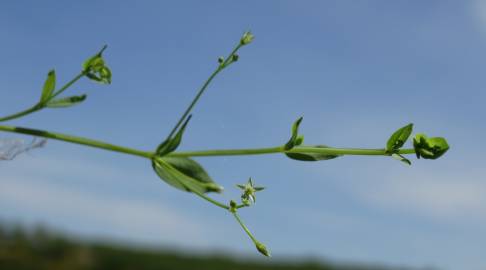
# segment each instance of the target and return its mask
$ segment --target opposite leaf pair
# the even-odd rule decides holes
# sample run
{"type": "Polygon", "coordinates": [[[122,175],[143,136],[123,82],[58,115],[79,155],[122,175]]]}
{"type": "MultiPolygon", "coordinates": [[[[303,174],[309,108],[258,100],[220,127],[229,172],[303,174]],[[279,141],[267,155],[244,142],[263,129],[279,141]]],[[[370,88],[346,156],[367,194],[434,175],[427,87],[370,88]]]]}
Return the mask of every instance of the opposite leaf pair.
{"type": "Polygon", "coordinates": [[[39,104],[40,107],[55,108],[63,108],[72,106],[80,103],[86,99],[86,95],[85,94],[78,96],[73,96],[55,99],[55,97],[59,95],[62,91],[55,92],[56,80],[56,75],[55,70],[51,70],[48,74],[46,81],[45,81],[41,97],[39,104]]]}
{"type": "MultiPolygon", "coordinates": [[[[320,153],[310,153],[312,152],[304,153],[299,153],[285,152],[286,156],[292,159],[302,161],[317,161],[333,159],[339,157],[339,155],[326,154],[320,153]]],[[[302,145],[304,141],[304,136],[298,133],[300,125],[304,117],[301,117],[295,121],[292,126],[291,131],[291,137],[284,147],[284,151],[289,151],[298,146],[302,145]]],[[[314,145],[312,146],[307,146],[305,147],[322,148],[329,148],[329,146],[323,145],[314,145]]]]}

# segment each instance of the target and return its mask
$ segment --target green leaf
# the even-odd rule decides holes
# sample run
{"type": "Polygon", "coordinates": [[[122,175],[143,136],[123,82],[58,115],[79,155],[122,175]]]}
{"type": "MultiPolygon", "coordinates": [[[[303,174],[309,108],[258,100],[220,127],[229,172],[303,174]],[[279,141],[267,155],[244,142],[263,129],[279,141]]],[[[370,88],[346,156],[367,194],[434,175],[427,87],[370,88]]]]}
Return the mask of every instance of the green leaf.
{"type": "Polygon", "coordinates": [[[179,157],[164,157],[162,158],[157,158],[152,161],[153,168],[160,178],[172,186],[181,190],[202,194],[209,192],[222,192],[222,187],[216,184],[210,177],[201,165],[195,161],[189,158],[179,157]]]}
{"type": "Polygon", "coordinates": [[[61,98],[49,101],[46,105],[46,107],[53,108],[64,108],[73,106],[79,104],[85,100],[87,96],[86,95],[82,95],[80,96],[73,96],[61,98]]]}
{"type": "Polygon", "coordinates": [[[183,124],[174,137],[170,138],[167,139],[163,142],[157,147],[156,154],[159,156],[163,156],[176,150],[179,145],[180,145],[182,138],[184,132],[186,127],[192,116],[193,115],[189,115],[183,124]]]}
{"type": "Polygon", "coordinates": [[[56,77],[55,70],[52,70],[48,72],[47,78],[44,84],[40,101],[43,103],[48,101],[51,97],[53,92],[55,89],[56,81],[56,77]]]}
{"type": "Polygon", "coordinates": [[[396,159],[406,164],[411,165],[411,164],[410,160],[409,160],[403,156],[399,154],[395,153],[394,152],[391,156],[396,159]]]}
{"type": "Polygon", "coordinates": [[[436,159],[443,155],[443,154],[449,150],[449,146],[445,138],[439,137],[435,137],[429,138],[424,134],[416,134],[413,140],[413,145],[418,159],[421,157],[425,159],[436,159]]]}
{"type": "Polygon", "coordinates": [[[387,153],[392,153],[397,150],[401,148],[411,135],[413,128],[413,124],[411,123],[399,129],[392,134],[387,143],[386,148],[387,153]]]}
{"type": "Polygon", "coordinates": [[[285,150],[289,150],[293,148],[294,146],[298,145],[303,142],[303,136],[299,137],[298,130],[301,123],[303,119],[303,117],[301,117],[295,121],[292,126],[291,131],[292,134],[291,137],[284,147],[285,150]]]}
{"type": "MultiPolygon", "coordinates": [[[[338,155],[326,154],[318,153],[285,153],[286,156],[292,159],[302,161],[313,161],[328,160],[336,158],[342,155],[338,155]]],[[[316,145],[314,146],[307,146],[305,147],[325,148],[329,148],[329,146],[323,145],[316,145]]]]}

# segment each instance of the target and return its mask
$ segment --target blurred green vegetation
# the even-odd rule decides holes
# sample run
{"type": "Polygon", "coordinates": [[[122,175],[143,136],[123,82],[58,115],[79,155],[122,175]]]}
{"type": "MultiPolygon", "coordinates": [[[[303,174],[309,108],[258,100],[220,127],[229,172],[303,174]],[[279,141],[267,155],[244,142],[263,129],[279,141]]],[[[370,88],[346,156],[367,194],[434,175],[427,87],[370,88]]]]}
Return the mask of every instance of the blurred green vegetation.
{"type": "Polygon", "coordinates": [[[109,269],[124,270],[176,270],[180,269],[213,270],[267,270],[271,269],[280,270],[368,270],[386,269],[378,267],[350,266],[338,266],[329,264],[312,262],[284,262],[273,259],[260,260],[237,259],[224,256],[208,255],[190,256],[164,250],[144,249],[106,243],[88,243],[67,238],[42,229],[25,230],[20,227],[8,227],[0,225],[0,269],[13,270],[105,270],[109,269]]]}

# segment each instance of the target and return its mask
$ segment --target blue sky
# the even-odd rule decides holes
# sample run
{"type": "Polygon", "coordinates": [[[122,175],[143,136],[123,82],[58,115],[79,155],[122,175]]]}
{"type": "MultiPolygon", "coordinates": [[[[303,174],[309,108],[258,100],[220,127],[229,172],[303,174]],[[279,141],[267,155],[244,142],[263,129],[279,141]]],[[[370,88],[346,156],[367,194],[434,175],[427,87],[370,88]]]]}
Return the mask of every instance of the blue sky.
{"type": "MultiPolygon", "coordinates": [[[[223,201],[238,197],[234,184],[243,182],[250,176],[269,189],[260,194],[256,206],[242,213],[248,225],[271,249],[275,257],[314,257],[338,261],[375,262],[393,265],[434,266],[444,269],[485,269],[484,250],[486,239],[486,186],[484,156],[485,118],[486,51],[486,1],[366,1],[141,1],[137,2],[105,1],[5,1],[0,4],[0,32],[2,43],[0,54],[0,113],[4,115],[20,110],[36,102],[48,69],[55,68],[60,82],[65,82],[79,72],[81,62],[105,44],[110,45],[105,56],[113,71],[113,83],[109,86],[98,85],[85,80],[75,86],[70,93],[88,93],[88,100],[80,106],[66,110],[45,111],[8,123],[85,136],[143,149],[153,149],[166,135],[202,83],[216,66],[217,57],[228,53],[245,30],[252,29],[257,39],[240,51],[240,61],[219,76],[194,110],[194,117],[187,130],[181,150],[273,146],[287,141],[291,123],[300,116],[305,116],[301,129],[308,144],[324,144],[341,147],[382,147],[393,130],[413,121],[416,131],[447,138],[452,148],[447,155],[437,161],[413,160],[412,168],[386,157],[347,157],[320,163],[300,163],[277,155],[267,156],[199,159],[213,177],[226,188],[223,201]]],[[[50,141],[45,148],[0,165],[0,220],[11,223],[42,224],[83,237],[113,239],[141,244],[210,252],[221,250],[236,254],[255,255],[254,248],[230,215],[190,195],[174,189],[159,180],[146,160],[50,141]]],[[[17,137],[11,134],[0,134],[1,138],[17,137]]]]}

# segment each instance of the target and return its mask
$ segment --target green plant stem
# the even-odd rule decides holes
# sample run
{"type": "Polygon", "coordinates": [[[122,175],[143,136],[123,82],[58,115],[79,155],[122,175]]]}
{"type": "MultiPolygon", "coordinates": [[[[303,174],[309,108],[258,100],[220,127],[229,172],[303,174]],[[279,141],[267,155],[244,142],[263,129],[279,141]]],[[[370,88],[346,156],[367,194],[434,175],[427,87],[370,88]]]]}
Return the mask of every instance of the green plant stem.
{"type": "Polygon", "coordinates": [[[151,159],[155,154],[152,152],[148,152],[130,148],[116,145],[100,141],[69,135],[33,129],[19,127],[5,126],[0,126],[0,131],[4,131],[9,132],[35,136],[40,137],[62,141],[91,147],[98,148],[121,153],[138,156],[151,159]]]}
{"type": "MultiPolygon", "coordinates": [[[[179,152],[174,152],[167,155],[173,157],[191,157],[214,156],[226,156],[249,155],[273,154],[284,153],[317,153],[333,155],[372,155],[389,156],[384,149],[365,149],[343,148],[325,148],[303,147],[296,147],[287,151],[281,146],[279,147],[244,149],[234,149],[212,150],[199,151],[179,152]]],[[[132,155],[138,156],[151,159],[155,156],[154,152],[144,151],[116,145],[96,140],[64,134],[40,130],[19,127],[7,126],[0,126],[0,131],[16,133],[35,136],[78,144],[132,155]]],[[[397,154],[415,154],[415,149],[400,149],[397,154]]]]}
{"type": "Polygon", "coordinates": [[[217,206],[226,210],[228,210],[231,208],[227,205],[217,201],[206,195],[198,192],[192,191],[195,194],[205,200],[217,206]]]}
{"type": "Polygon", "coordinates": [[[0,122],[8,121],[14,119],[19,118],[37,111],[43,108],[42,107],[40,104],[39,104],[37,104],[23,111],[7,116],[0,118],[0,122]]]}
{"type": "Polygon", "coordinates": [[[258,242],[258,241],[253,235],[250,231],[242,221],[237,212],[234,212],[232,213],[235,218],[240,225],[246,233],[254,243],[255,244],[259,243],[258,242]]]}
{"type": "Polygon", "coordinates": [[[209,85],[219,72],[220,72],[225,68],[226,68],[231,61],[232,55],[234,55],[242,45],[238,44],[233,50],[223,63],[219,65],[217,69],[213,72],[203,85],[184,113],[179,120],[168,136],[167,139],[171,138],[182,123],[186,118],[192,109],[198,101],[209,85]]]}
{"type": "MultiPolygon", "coordinates": [[[[23,111],[7,116],[0,118],[0,122],[8,121],[11,120],[22,117],[40,110],[44,108],[44,104],[40,103],[38,103],[33,106],[23,111]]],[[[85,76],[85,72],[82,72],[79,74],[70,81],[67,83],[56,92],[54,93],[50,99],[51,100],[63,92],[84,76],[85,76]]]]}
{"type": "MultiPolygon", "coordinates": [[[[290,150],[285,151],[283,147],[271,147],[269,148],[239,149],[206,150],[202,151],[194,151],[176,152],[169,154],[169,156],[176,157],[182,157],[189,156],[193,157],[204,156],[227,156],[250,155],[272,154],[281,153],[316,153],[334,155],[374,155],[387,156],[386,149],[370,149],[348,148],[333,148],[299,147],[295,147],[290,150]]],[[[397,152],[400,154],[415,154],[415,149],[401,149],[397,152]]]]}

